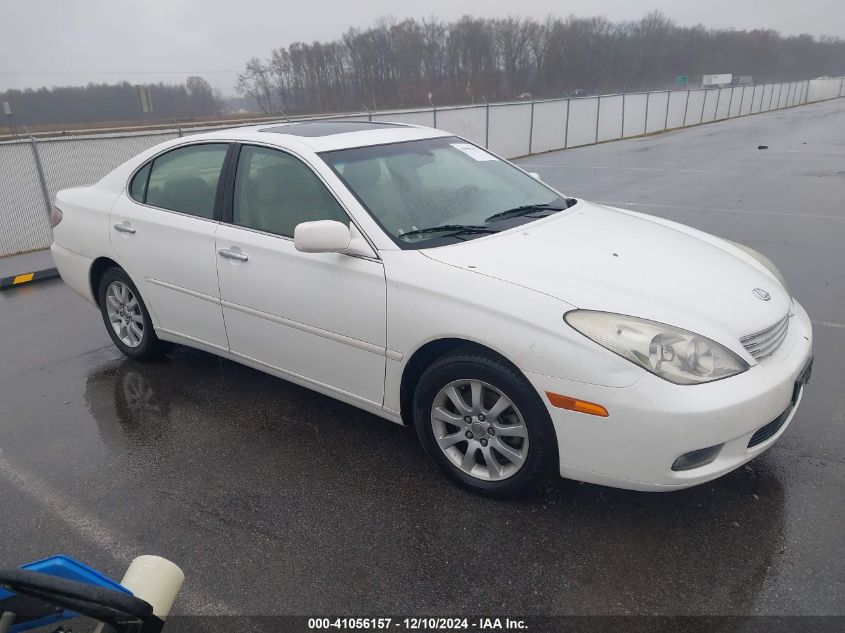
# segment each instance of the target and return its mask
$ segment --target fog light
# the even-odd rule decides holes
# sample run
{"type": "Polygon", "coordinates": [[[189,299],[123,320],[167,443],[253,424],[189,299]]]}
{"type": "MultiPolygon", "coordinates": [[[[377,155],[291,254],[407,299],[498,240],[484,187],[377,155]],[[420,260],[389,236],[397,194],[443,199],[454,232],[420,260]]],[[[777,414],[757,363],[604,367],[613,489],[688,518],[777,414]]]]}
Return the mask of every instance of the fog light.
{"type": "Polygon", "coordinates": [[[676,459],[671,468],[674,471],[685,471],[700,467],[710,463],[714,461],[718,455],[724,444],[720,444],[715,446],[696,450],[685,454],[676,459]]]}

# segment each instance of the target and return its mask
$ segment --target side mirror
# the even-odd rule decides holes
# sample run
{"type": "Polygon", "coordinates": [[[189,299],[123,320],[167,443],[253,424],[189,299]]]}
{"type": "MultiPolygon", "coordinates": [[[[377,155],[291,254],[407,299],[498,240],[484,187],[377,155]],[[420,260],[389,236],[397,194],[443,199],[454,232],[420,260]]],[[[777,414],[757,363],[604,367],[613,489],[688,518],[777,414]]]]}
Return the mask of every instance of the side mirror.
{"type": "Polygon", "coordinates": [[[536,172],[528,172],[528,175],[535,179],[536,180],[540,181],[541,179],[540,174],[536,172]]]}
{"type": "Polygon", "coordinates": [[[294,229],[294,246],[298,251],[310,253],[329,253],[333,252],[354,255],[360,255],[375,258],[375,254],[354,224],[347,226],[340,222],[332,220],[320,220],[300,223],[294,229]]]}
{"type": "Polygon", "coordinates": [[[321,220],[301,223],[295,226],[294,237],[295,248],[302,252],[317,253],[338,252],[347,248],[351,240],[351,235],[348,227],[339,222],[331,220],[321,220]]]}

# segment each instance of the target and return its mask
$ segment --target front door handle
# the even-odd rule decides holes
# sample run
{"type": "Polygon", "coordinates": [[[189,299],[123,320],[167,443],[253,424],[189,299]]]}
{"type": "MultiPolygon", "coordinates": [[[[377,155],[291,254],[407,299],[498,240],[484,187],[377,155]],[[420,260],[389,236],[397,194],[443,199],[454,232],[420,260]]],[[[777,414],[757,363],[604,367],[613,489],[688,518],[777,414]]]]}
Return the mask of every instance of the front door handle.
{"type": "Polygon", "coordinates": [[[128,223],[122,223],[120,224],[115,224],[114,229],[119,232],[130,234],[134,234],[137,230],[128,223]]]}
{"type": "Polygon", "coordinates": [[[243,252],[225,249],[219,249],[218,252],[219,255],[225,258],[244,262],[248,260],[248,255],[243,252]]]}

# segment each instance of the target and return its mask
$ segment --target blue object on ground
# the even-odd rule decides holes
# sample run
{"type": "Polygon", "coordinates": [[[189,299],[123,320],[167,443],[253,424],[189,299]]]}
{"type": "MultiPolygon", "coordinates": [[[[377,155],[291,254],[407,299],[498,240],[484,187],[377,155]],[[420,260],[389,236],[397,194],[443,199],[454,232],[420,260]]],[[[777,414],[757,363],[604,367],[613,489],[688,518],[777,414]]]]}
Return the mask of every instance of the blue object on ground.
{"type": "MultiPolygon", "coordinates": [[[[57,555],[23,565],[19,569],[42,573],[70,580],[93,585],[132,595],[130,591],[117,582],[98,571],[68,556],[62,555],[57,555]]],[[[17,625],[13,624],[9,633],[17,633],[78,616],[78,613],[66,610],[59,614],[50,614],[38,619],[25,621],[17,625]]],[[[15,594],[0,587],[0,601],[5,600],[15,594]]],[[[0,613],[2,610],[2,604],[0,604],[0,613]]]]}

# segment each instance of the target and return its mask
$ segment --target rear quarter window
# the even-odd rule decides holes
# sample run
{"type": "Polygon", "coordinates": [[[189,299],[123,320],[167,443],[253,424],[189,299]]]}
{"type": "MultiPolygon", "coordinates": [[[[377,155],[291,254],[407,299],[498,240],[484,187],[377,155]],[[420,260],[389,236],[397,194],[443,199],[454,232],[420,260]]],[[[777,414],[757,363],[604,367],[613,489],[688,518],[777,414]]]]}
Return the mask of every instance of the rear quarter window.
{"type": "Polygon", "coordinates": [[[152,164],[152,162],[149,162],[140,170],[136,174],[132,180],[129,187],[129,194],[132,199],[143,204],[145,199],[147,184],[152,164]]]}

